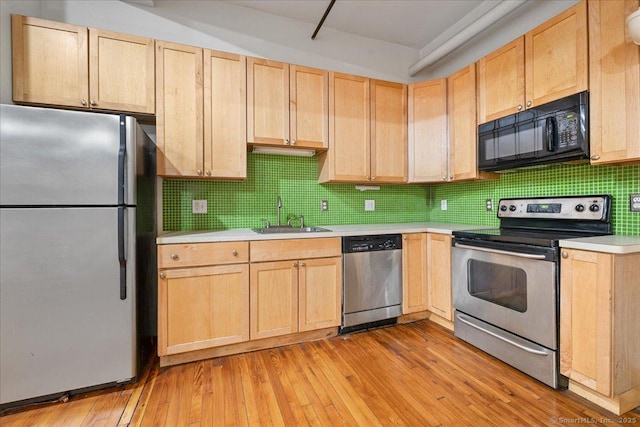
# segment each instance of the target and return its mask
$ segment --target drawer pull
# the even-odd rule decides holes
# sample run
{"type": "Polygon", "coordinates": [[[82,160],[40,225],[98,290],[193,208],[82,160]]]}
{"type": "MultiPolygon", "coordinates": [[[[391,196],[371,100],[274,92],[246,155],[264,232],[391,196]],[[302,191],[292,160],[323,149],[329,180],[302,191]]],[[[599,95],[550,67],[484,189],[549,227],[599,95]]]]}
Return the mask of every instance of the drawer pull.
{"type": "Polygon", "coordinates": [[[568,257],[568,252],[564,251],[562,251],[561,255],[563,259],[567,259],[568,257]]]}
{"type": "Polygon", "coordinates": [[[238,255],[238,251],[234,249],[233,251],[232,249],[232,255],[237,257],[238,255]]]}
{"type": "Polygon", "coordinates": [[[179,258],[178,254],[171,254],[170,257],[173,260],[178,260],[179,258]]]}

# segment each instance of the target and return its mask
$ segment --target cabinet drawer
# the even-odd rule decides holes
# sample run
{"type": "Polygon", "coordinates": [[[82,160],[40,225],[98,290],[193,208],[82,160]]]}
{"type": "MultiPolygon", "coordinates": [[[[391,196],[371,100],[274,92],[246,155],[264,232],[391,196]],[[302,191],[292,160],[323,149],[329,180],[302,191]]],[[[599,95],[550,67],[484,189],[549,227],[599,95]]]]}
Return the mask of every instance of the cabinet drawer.
{"type": "Polygon", "coordinates": [[[332,257],[341,255],[341,240],[338,236],[334,238],[289,239],[281,240],[255,241],[251,242],[250,256],[251,262],[271,261],[278,260],[298,259],[332,257]]]}
{"type": "Polygon", "coordinates": [[[189,266],[216,265],[225,264],[244,263],[248,262],[249,246],[248,242],[222,242],[218,243],[205,243],[183,244],[158,245],[158,268],[173,268],[189,266]]]}

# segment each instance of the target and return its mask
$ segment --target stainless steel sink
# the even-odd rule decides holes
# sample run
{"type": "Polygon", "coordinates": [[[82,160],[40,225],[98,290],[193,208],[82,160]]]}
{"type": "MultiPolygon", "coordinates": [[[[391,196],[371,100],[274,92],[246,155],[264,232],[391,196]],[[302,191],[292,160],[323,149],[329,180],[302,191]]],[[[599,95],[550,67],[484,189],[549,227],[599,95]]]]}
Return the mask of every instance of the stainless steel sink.
{"type": "Polygon", "coordinates": [[[277,226],[272,226],[267,228],[253,229],[252,230],[257,233],[262,234],[267,234],[290,233],[302,233],[325,232],[330,232],[331,230],[319,227],[305,227],[301,228],[299,227],[277,226]]]}

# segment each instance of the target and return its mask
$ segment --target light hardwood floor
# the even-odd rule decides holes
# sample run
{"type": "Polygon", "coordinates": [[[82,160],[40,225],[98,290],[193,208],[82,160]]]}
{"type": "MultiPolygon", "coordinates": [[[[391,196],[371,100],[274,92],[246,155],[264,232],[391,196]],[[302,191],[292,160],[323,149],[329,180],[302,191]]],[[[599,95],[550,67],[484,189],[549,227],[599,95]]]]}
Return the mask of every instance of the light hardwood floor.
{"type": "Polygon", "coordinates": [[[420,426],[479,426],[598,425],[640,425],[640,408],[618,417],[567,391],[555,391],[454,337],[451,332],[429,321],[417,322],[306,343],[163,368],[154,360],[146,369],[142,380],[136,384],[74,397],[66,403],[57,403],[6,414],[0,418],[2,427],[31,426],[207,426],[212,425],[239,426],[285,425],[354,426],[393,425],[420,426]]]}

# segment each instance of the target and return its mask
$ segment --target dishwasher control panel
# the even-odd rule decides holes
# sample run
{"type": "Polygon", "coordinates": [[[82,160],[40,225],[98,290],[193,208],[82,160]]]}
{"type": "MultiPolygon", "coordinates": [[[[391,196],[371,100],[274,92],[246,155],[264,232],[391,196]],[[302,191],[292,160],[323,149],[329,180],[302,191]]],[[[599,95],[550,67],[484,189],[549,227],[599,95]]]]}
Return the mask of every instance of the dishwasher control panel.
{"type": "Polygon", "coordinates": [[[342,244],[343,253],[352,253],[367,252],[391,250],[402,249],[402,238],[400,234],[392,234],[390,235],[351,236],[343,237],[342,244]]]}

